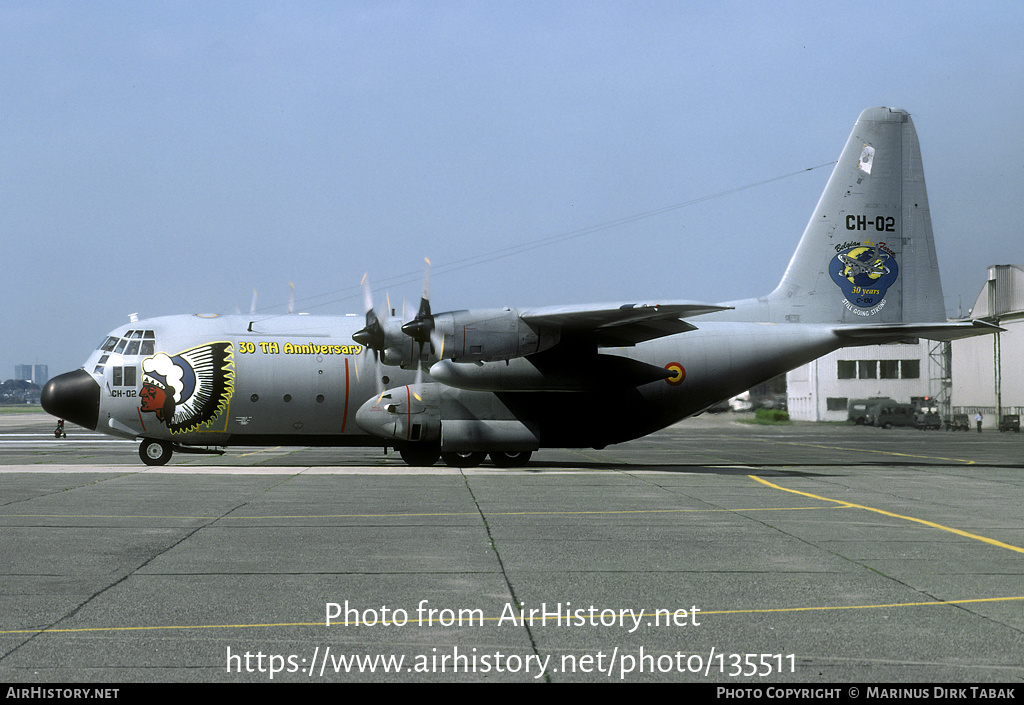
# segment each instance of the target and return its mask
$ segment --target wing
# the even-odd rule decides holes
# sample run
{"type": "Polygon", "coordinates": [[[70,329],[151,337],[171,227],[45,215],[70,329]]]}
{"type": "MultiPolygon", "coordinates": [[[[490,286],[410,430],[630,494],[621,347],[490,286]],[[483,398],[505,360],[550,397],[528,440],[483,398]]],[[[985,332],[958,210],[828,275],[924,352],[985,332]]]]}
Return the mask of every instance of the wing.
{"type": "Polygon", "coordinates": [[[631,346],[644,341],[697,329],[694,325],[680,319],[728,309],[732,307],[687,301],[660,303],[650,302],[546,307],[520,310],[520,318],[532,326],[555,328],[578,335],[594,342],[600,347],[612,347],[631,346]]]}

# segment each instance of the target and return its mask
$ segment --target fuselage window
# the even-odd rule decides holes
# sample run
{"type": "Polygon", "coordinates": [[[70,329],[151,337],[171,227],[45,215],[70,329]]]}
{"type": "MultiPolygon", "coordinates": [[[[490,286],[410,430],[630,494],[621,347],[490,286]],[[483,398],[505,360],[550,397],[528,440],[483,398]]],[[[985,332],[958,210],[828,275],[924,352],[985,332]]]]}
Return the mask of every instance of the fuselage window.
{"type": "Polygon", "coordinates": [[[121,386],[133,388],[137,386],[137,368],[133,366],[114,366],[112,369],[112,386],[120,387],[121,386]]]}

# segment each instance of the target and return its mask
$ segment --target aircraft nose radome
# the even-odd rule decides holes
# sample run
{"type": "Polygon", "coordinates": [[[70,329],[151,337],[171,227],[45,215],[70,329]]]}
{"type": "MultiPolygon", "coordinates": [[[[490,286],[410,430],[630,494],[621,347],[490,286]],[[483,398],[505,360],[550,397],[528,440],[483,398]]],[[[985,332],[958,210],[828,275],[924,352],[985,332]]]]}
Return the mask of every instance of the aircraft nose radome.
{"type": "Polygon", "coordinates": [[[41,405],[47,413],[92,430],[97,428],[100,398],[100,387],[90,374],[81,369],[62,374],[48,381],[43,388],[41,395],[41,405]]]}

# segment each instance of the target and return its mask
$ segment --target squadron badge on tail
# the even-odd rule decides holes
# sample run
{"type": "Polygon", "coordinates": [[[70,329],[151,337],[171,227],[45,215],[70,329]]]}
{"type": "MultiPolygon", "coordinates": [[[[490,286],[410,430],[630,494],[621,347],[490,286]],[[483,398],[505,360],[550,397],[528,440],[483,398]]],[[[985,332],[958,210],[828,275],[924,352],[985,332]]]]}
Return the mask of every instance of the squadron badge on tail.
{"type": "Polygon", "coordinates": [[[861,315],[869,315],[877,311],[883,303],[886,292],[895,281],[898,275],[898,268],[893,252],[883,244],[876,244],[867,241],[840,250],[829,265],[829,271],[833,280],[843,292],[848,303],[848,308],[861,315]]]}

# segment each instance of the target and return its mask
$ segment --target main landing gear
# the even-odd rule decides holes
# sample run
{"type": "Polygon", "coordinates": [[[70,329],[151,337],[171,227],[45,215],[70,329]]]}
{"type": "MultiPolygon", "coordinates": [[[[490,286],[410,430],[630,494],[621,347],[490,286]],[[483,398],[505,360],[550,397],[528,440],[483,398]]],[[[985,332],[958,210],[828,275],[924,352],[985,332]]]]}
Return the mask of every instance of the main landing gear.
{"type": "Polygon", "coordinates": [[[532,455],[531,451],[508,451],[506,452],[494,452],[490,453],[491,460],[497,467],[504,468],[518,467],[525,466],[529,461],[532,455]]]}
{"type": "Polygon", "coordinates": [[[479,466],[486,457],[486,453],[482,452],[442,452],[441,457],[449,467],[468,468],[479,466]]]}
{"type": "MultiPolygon", "coordinates": [[[[442,452],[438,446],[427,443],[411,443],[399,448],[399,452],[403,460],[409,465],[415,467],[428,467],[434,465],[440,457],[449,467],[466,468],[477,467],[485,460],[488,454],[484,452],[442,452]]],[[[496,451],[489,454],[494,465],[500,468],[522,467],[528,463],[532,455],[531,451],[496,451]]]]}

